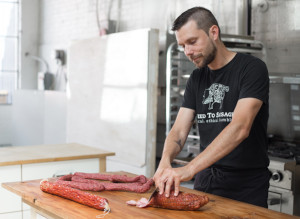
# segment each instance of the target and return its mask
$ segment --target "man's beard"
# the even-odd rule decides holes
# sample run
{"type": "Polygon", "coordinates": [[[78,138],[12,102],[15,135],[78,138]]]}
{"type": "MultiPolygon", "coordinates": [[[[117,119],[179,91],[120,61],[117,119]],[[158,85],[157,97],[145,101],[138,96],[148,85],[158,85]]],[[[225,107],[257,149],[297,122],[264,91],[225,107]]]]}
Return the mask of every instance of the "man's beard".
{"type": "Polygon", "coordinates": [[[209,55],[204,56],[200,54],[201,55],[197,55],[192,57],[191,58],[192,61],[195,57],[199,56],[203,58],[202,62],[198,63],[194,63],[198,68],[202,68],[206,66],[212,62],[215,58],[217,50],[216,46],[212,43],[211,44],[211,52],[207,54],[209,55]]]}

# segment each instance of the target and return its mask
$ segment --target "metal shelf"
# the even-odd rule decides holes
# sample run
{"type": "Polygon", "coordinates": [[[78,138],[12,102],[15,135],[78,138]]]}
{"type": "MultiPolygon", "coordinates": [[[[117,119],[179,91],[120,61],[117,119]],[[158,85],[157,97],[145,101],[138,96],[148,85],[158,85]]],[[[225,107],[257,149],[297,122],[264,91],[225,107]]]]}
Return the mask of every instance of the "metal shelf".
{"type": "Polygon", "coordinates": [[[269,76],[270,80],[270,83],[274,83],[287,84],[300,84],[300,77],[296,77],[284,76],[269,76]]]}

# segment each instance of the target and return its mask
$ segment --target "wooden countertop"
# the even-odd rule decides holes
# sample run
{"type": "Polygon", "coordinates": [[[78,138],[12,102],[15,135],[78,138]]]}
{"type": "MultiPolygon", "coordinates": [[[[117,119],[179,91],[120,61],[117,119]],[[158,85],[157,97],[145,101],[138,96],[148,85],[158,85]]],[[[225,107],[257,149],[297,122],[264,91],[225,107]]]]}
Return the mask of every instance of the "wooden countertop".
{"type": "Polygon", "coordinates": [[[23,164],[35,163],[56,161],[71,160],[79,159],[96,158],[104,158],[107,156],[112,156],[116,153],[105,151],[100,149],[79,144],[75,143],[69,143],[67,144],[40,145],[28,146],[12,146],[4,147],[0,148],[0,166],[14,165],[23,164]]]}
{"type": "MultiPolygon", "coordinates": [[[[300,217],[293,216],[277,212],[260,207],[209,194],[207,194],[211,201],[197,211],[180,211],[163,209],[150,207],[144,208],[138,208],[134,206],[127,206],[126,201],[134,199],[137,200],[142,197],[148,198],[151,193],[151,191],[142,194],[130,192],[110,191],[104,191],[100,192],[94,192],[94,194],[107,198],[112,212],[105,216],[106,219],[113,218],[170,218],[174,219],[191,218],[215,218],[256,219],[264,218],[269,219],[285,219],[300,218],[300,217]]],[[[40,180],[33,180],[33,181],[6,183],[1,185],[8,190],[22,197],[23,201],[36,209],[40,212],[54,218],[83,219],[90,218],[95,218],[103,213],[103,211],[97,210],[60,197],[42,192],[39,187],[40,180]]],[[[181,187],[181,191],[189,192],[202,195],[205,193],[181,187]]],[[[135,176],[132,174],[123,172],[119,172],[116,174],[125,174],[129,176],[135,176]]]]}

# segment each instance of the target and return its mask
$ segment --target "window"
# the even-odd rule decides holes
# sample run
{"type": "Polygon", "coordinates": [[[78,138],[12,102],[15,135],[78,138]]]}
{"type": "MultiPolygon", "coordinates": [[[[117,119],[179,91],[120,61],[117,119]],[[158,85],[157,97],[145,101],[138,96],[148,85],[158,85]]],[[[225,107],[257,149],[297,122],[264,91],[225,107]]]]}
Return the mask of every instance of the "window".
{"type": "Polygon", "coordinates": [[[1,17],[0,22],[0,104],[11,104],[12,100],[12,91],[16,89],[18,84],[19,70],[19,62],[20,58],[19,54],[20,46],[20,4],[19,0],[0,0],[0,13],[1,17]]]}

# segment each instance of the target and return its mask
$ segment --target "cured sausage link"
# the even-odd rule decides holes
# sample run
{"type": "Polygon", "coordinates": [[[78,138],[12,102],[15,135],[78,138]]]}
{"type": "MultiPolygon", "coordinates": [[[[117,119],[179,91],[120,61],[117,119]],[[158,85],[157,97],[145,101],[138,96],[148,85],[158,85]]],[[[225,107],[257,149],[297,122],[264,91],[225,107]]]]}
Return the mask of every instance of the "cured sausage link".
{"type": "Polygon", "coordinates": [[[66,181],[72,181],[73,174],[67,174],[69,175],[64,175],[59,177],[59,180],[66,181]]]}
{"type": "Polygon", "coordinates": [[[105,190],[105,186],[100,183],[95,182],[89,183],[82,182],[70,181],[57,180],[56,183],[62,185],[78,189],[88,191],[101,191],[105,190]]]}
{"type": "Polygon", "coordinates": [[[205,205],[209,202],[209,198],[206,195],[202,196],[191,193],[189,193],[179,192],[178,196],[174,196],[174,191],[172,191],[169,197],[165,197],[165,195],[161,195],[157,192],[154,194],[150,201],[149,200],[148,206],[178,210],[196,210],[205,205]]]}
{"type": "Polygon", "coordinates": [[[153,207],[169,209],[178,210],[197,210],[208,203],[209,202],[209,198],[205,195],[203,196],[190,193],[179,192],[178,196],[174,196],[174,191],[172,191],[169,197],[166,197],[162,194],[161,196],[157,191],[148,202],[147,198],[142,198],[138,201],[131,200],[126,202],[129,205],[134,205],[141,208],[146,207],[153,207]]]}
{"type": "Polygon", "coordinates": [[[73,176],[78,176],[82,178],[88,179],[92,179],[103,180],[114,182],[127,182],[125,183],[139,182],[143,184],[147,182],[147,178],[143,175],[141,175],[134,177],[129,177],[125,175],[115,175],[96,173],[89,173],[77,172],[73,174],[75,175],[73,176]]]}
{"type": "Polygon", "coordinates": [[[105,198],[85,192],[66,186],[48,181],[49,180],[42,180],[40,183],[40,189],[44,192],[62,197],[79,203],[85,205],[101,210],[108,211],[109,213],[110,209],[110,208],[108,204],[108,200],[105,198]]]}
{"type": "Polygon", "coordinates": [[[132,183],[119,183],[101,182],[93,180],[85,179],[78,176],[74,176],[71,178],[71,182],[69,175],[68,177],[64,176],[64,178],[59,178],[57,182],[58,184],[62,184],[63,185],[68,186],[82,190],[91,191],[101,191],[105,190],[114,191],[128,191],[140,193],[144,193],[150,189],[154,182],[152,179],[148,180],[146,183],[142,184],[138,182],[132,183]]]}
{"type": "MultiPolygon", "coordinates": [[[[100,190],[92,190],[95,191],[107,190],[112,191],[128,191],[140,193],[143,193],[148,191],[154,183],[153,179],[149,179],[146,183],[142,184],[140,182],[126,183],[118,183],[104,182],[94,181],[96,180],[85,179],[77,176],[73,176],[72,179],[73,182],[76,182],[88,185],[91,187],[94,186],[94,188],[100,188],[100,190]]],[[[81,189],[84,190],[91,190],[89,189],[81,189]]],[[[76,186],[76,183],[73,184],[76,186]]]]}
{"type": "Polygon", "coordinates": [[[114,191],[129,191],[139,193],[143,193],[148,191],[154,183],[155,182],[151,179],[146,182],[147,183],[142,184],[138,183],[104,183],[105,190],[114,191]]]}

